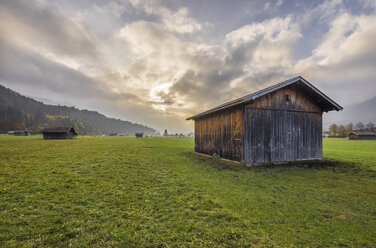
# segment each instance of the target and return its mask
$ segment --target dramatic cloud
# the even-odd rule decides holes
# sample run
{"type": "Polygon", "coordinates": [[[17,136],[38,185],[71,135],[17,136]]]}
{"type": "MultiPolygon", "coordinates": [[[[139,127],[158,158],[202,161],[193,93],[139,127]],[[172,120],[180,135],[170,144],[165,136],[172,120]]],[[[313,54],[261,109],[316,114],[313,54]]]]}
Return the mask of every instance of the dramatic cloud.
{"type": "MultiPolygon", "coordinates": [[[[376,64],[376,47],[373,45],[376,44],[376,16],[354,16],[348,13],[339,14],[331,23],[329,32],[324,36],[322,41],[317,48],[312,51],[312,56],[301,60],[294,66],[293,71],[297,73],[307,75],[313,78],[322,85],[322,88],[327,88],[332,94],[338,98],[342,98],[346,97],[351,98],[354,94],[354,88],[356,88],[357,95],[361,96],[360,101],[371,98],[375,96],[376,88],[374,80],[376,64]],[[363,85],[357,88],[356,85],[363,85]]],[[[350,101],[343,101],[347,103],[350,101]]]]}
{"type": "Polygon", "coordinates": [[[166,128],[171,132],[187,132],[192,130],[192,123],[185,121],[186,117],[216,105],[275,83],[297,74],[301,74],[343,105],[373,97],[376,90],[374,82],[376,62],[376,6],[374,1],[344,2],[339,0],[327,1],[306,5],[298,1],[256,1],[251,4],[246,1],[227,2],[146,1],[141,0],[80,2],[72,1],[5,1],[0,2],[0,79],[1,83],[22,93],[40,98],[48,98],[54,101],[100,111],[107,115],[149,125],[161,131],[166,128]]]}
{"type": "Polygon", "coordinates": [[[23,1],[8,1],[6,0],[1,2],[0,9],[0,15],[2,19],[0,23],[0,30],[3,37],[15,44],[26,47],[31,50],[53,54],[56,56],[61,56],[66,58],[71,56],[76,58],[85,57],[92,59],[98,56],[95,42],[83,24],[78,22],[74,17],[66,18],[56,13],[55,9],[49,6],[45,6],[39,2],[23,1]]]}
{"type": "Polygon", "coordinates": [[[291,65],[291,51],[296,41],[302,37],[302,36],[299,30],[299,25],[292,23],[290,15],[284,19],[279,18],[275,18],[259,23],[255,23],[245,26],[226,35],[226,39],[231,45],[234,50],[242,49],[244,54],[248,54],[250,59],[249,64],[249,70],[263,71],[267,71],[271,69],[276,69],[282,67],[286,67],[291,65]]]}

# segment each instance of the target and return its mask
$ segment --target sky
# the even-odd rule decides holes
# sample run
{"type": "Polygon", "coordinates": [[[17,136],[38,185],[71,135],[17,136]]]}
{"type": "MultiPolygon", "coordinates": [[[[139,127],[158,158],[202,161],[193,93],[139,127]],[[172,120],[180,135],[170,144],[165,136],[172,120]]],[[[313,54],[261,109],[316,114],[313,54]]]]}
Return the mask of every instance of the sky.
{"type": "Polygon", "coordinates": [[[376,96],[376,0],[291,1],[283,0],[257,1],[197,0],[187,1],[183,0],[147,1],[140,0],[118,1],[67,0],[63,1],[31,0],[0,0],[0,83],[20,93],[48,103],[75,106],[82,109],[96,110],[108,116],[148,125],[162,132],[165,128],[171,133],[193,131],[193,122],[184,120],[188,117],[220,104],[298,75],[302,76],[342,106],[358,103],[376,96]]]}

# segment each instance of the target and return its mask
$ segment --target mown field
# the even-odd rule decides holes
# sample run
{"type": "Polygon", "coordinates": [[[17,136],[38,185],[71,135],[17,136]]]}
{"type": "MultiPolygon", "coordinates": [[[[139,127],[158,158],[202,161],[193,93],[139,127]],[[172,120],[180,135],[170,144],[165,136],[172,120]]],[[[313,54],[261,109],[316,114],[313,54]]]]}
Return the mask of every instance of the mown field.
{"type": "Polygon", "coordinates": [[[324,139],[324,162],[303,162],[274,166],[270,165],[247,169],[242,165],[193,154],[193,138],[149,138],[139,139],[123,137],[81,137],[76,140],[44,141],[41,136],[25,137],[0,136],[0,247],[145,247],[375,247],[376,241],[376,141],[352,141],[341,139],[324,139]]]}

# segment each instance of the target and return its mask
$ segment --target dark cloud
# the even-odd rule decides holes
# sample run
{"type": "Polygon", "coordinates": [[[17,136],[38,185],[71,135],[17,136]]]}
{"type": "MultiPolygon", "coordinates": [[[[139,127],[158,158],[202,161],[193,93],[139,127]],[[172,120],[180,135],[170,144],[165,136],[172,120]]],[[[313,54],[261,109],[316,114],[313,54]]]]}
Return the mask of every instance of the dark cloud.
{"type": "Polygon", "coordinates": [[[0,78],[8,83],[17,84],[33,85],[36,89],[41,88],[54,92],[59,92],[59,94],[66,94],[72,96],[83,98],[98,95],[109,98],[113,97],[106,90],[105,85],[101,82],[95,79],[91,78],[80,72],[72,69],[43,57],[40,55],[18,47],[15,47],[3,41],[2,40],[0,48],[0,78]]]}
{"type": "Polygon", "coordinates": [[[0,29],[4,38],[8,37],[19,42],[26,43],[37,47],[42,46],[60,54],[75,56],[79,57],[84,56],[91,58],[99,56],[96,45],[86,28],[82,23],[75,21],[70,17],[63,16],[53,7],[49,5],[44,5],[31,1],[9,0],[2,0],[0,6],[0,14],[3,20],[7,20],[1,22],[0,29]]]}

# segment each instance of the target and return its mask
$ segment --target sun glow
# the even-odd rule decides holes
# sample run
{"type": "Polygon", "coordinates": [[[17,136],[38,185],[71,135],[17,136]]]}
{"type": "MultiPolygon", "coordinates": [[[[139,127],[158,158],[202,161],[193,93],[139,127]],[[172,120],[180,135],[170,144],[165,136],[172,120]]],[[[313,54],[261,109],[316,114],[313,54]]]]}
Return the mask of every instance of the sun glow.
{"type": "Polygon", "coordinates": [[[160,84],[150,90],[149,95],[152,102],[152,106],[156,109],[163,110],[161,111],[166,111],[167,107],[165,103],[164,104],[164,99],[159,95],[161,92],[165,94],[167,94],[169,93],[169,89],[172,85],[172,83],[162,83],[164,84],[160,84]]]}

